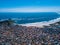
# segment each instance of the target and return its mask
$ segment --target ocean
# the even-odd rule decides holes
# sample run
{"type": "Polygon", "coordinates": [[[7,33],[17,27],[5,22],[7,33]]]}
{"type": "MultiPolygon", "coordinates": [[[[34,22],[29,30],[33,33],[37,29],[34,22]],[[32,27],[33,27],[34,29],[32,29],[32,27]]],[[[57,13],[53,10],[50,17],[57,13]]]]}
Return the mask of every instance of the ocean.
{"type": "Polygon", "coordinates": [[[39,22],[52,20],[60,17],[60,14],[53,12],[36,12],[34,13],[0,13],[0,20],[8,19],[12,19],[13,20],[17,22],[15,23],[21,24],[32,23],[39,22]]]}

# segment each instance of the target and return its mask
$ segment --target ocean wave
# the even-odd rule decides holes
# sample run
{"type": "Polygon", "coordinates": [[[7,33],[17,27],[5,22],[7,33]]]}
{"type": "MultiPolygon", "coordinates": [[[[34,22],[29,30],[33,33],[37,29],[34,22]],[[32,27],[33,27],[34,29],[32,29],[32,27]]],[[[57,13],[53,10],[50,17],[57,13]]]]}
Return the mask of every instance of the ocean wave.
{"type": "MultiPolygon", "coordinates": [[[[60,21],[60,17],[49,21],[45,21],[39,22],[31,23],[19,24],[17,25],[27,26],[27,27],[31,26],[42,27],[45,25],[45,26],[49,26],[49,24],[52,24],[60,21]]],[[[26,20],[25,18],[10,18],[15,21],[15,22],[19,20],[26,20]]],[[[40,19],[38,18],[32,18],[30,19],[31,18],[27,19],[27,20],[31,20],[40,19]]],[[[0,21],[9,20],[7,19],[3,19],[1,20],[0,21]]]]}
{"type": "Polygon", "coordinates": [[[38,22],[32,23],[22,24],[18,24],[20,25],[29,27],[30,26],[42,27],[45,25],[45,26],[49,26],[49,24],[53,24],[60,21],[60,16],[59,18],[48,21],[38,22]]]}
{"type": "Polygon", "coordinates": [[[10,19],[15,21],[22,20],[36,20],[45,18],[46,17],[42,17],[40,18],[12,18],[0,19],[0,21],[9,20],[10,19]]]}

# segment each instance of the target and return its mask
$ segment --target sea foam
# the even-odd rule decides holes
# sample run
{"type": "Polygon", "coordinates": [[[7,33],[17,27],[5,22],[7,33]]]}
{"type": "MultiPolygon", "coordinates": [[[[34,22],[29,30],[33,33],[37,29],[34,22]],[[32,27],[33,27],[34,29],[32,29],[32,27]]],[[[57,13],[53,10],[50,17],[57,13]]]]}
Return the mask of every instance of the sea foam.
{"type": "Polygon", "coordinates": [[[45,26],[49,26],[49,24],[53,24],[60,21],[60,16],[59,18],[48,21],[38,22],[33,23],[21,24],[20,25],[29,27],[30,26],[42,27],[45,25],[45,26]]]}

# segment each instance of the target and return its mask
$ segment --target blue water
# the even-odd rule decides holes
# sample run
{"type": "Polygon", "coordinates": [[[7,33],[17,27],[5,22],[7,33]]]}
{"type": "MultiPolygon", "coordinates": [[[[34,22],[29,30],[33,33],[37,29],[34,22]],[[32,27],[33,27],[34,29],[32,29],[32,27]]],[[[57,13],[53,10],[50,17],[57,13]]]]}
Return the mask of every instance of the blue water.
{"type": "Polygon", "coordinates": [[[5,19],[11,19],[9,18],[14,19],[15,19],[16,23],[20,24],[29,23],[39,22],[43,21],[47,21],[55,19],[59,17],[60,17],[60,15],[54,12],[41,12],[39,13],[0,13],[0,20],[5,19]]]}

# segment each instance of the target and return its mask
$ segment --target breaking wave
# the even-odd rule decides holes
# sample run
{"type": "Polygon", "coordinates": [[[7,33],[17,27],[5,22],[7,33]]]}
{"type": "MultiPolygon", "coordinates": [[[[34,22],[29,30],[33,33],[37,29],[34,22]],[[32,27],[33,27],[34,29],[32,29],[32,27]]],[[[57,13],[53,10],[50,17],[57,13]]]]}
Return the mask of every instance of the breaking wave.
{"type": "Polygon", "coordinates": [[[45,26],[43,25],[49,26],[49,24],[52,24],[60,21],[60,17],[49,21],[38,22],[32,23],[22,24],[18,24],[20,25],[29,27],[30,26],[34,26],[38,27],[45,26]]]}

